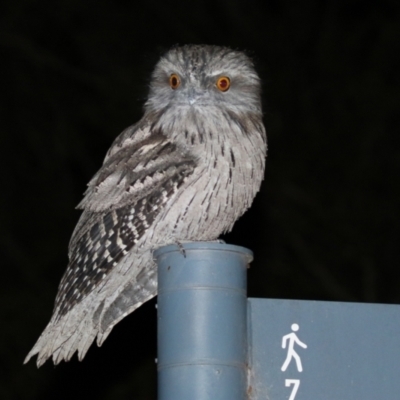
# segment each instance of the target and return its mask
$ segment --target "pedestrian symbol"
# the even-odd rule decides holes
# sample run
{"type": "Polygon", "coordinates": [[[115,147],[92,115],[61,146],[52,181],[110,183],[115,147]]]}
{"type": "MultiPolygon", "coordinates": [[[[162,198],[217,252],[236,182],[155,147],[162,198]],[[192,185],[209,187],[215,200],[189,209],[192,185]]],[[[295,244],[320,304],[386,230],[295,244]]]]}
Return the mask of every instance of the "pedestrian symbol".
{"type": "Polygon", "coordinates": [[[295,323],[291,325],[292,332],[289,334],[283,336],[282,341],[282,347],[284,350],[287,346],[288,351],[287,352],[287,356],[281,368],[281,371],[286,371],[293,357],[296,363],[297,369],[301,373],[303,370],[302,365],[300,357],[294,349],[294,343],[305,349],[308,348],[306,344],[300,341],[295,332],[299,331],[299,325],[295,323]]]}

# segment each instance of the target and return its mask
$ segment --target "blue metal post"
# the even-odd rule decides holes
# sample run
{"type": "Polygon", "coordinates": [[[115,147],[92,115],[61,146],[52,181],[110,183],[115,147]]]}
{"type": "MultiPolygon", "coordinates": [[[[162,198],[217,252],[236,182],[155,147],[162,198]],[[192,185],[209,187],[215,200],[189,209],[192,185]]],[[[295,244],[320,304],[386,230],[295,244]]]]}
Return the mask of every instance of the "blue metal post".
{"type": "Polygon", "coordinates": [[[184,243],[183,251],[176,245],[170,245],[159,249],[154,253],[158,266],[158,400],[243,400],[247,398],[247,315],[246,280],[247,266],[252,260],[252,251],[241,247],[211,242],[184,243]]]}

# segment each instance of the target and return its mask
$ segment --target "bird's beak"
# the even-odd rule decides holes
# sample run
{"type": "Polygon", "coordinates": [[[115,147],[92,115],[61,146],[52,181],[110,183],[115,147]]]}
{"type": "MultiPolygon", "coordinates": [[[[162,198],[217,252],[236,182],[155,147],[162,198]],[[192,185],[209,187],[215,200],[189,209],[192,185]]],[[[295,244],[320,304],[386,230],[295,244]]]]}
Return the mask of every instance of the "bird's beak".
{"type": "Polygon", "coordinates": [[[190,88],[188,91],[187,96],[188,94],[188,102],[191,106],[192,105],[198,101],[199,99],[203,97],[203,92],[199,90],[194,88],[190,88]]]}

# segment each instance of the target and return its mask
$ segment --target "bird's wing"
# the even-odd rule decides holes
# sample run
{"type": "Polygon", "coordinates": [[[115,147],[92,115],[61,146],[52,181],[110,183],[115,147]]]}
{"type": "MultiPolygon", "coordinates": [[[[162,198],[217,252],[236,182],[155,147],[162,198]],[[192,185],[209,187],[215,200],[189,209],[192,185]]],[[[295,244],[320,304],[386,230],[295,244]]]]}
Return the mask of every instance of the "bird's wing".
{"type": "Polygon", "coordinates": [[[120,209],[127,205],[135,204],[138,200],[155,193],[160,189],[160,196],[163,191],[163,185],[168,184],[169,180],[177,179],[177,184],[191,173],[196,163],[193,157],[188,153],[161,134],[148,136],[138,142],[131,143],[129,139],[122,142],[118,138],[110,150],[104,164],[89,182],[84,198],[77,207],[85,210],[77,224],[70,241],[70,256],[77,242],[88,229],[98,219],[99,213],[120,209]]]}
{"type": "Polygon", "coordinates": [[[193,171],[196,163],[192,157],[162,135],[157,135],[132,145],[126,146],[109,158],[91,181],[84,200],[80,204],[85,210],[72,236],[69,251],[70,263],[61,281],[56,299],[54,312],[63,315],[92,290],[107,275],[138,241],[149,227],[167,202],[174,194],[193,171]]]}
{"type": "Polygon", "coordinates": [[[119,208],[127,204],[131,204],[151,191],[153,187],[170,175],[173,171],[185,166],[188,161],[192,161],[192,157],[171,141],[161,134],[156,134],[135,143],[125,145],[117,152],[108,157],[102,167],[89,183],[84,198],[78,206],[78,208],[96,212],[119,208]]]}
{"type": "MultiPolygon", "coordinates": [[[[196,165],[195,159],[161,134],[137,143],[123,147],[120,151],[110,156],[91,182],[85,198],[81,205],[85,210],[70,242],[70,262],[60,284],[51,321],[27,357],[26,363],[34,354],[38,354],[38,366],[52,355],[55,362],[70,358],[76,349],[82,357],[100,329],[96,320],[96,313],[87,308],[82,310],[81,303],[87,305],[85,300],[96,289],[99,309],[103,308],[103,285],[110,284],[111,272],[151,226],[156,217],[185,181],[192,173],[196,165]],[[80,336],[90,336],[80,350],[80,336]],[[90,335],[84,329],[89,330],[88,325],[93,325],[90,335]],[[86,327],[81,327],[81,321],[85,321],[86,327]]],[[[141,301],[153,296],[146,293],[147,298],[141,301]]]]}

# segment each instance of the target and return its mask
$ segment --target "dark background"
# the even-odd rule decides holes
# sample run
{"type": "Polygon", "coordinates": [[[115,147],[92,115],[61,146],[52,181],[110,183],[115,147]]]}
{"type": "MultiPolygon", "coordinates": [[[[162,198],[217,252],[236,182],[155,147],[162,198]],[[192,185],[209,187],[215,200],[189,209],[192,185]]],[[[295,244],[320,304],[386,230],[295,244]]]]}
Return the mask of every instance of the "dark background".
{"type": "Polygon", "coordinates": [[[249,272],[249,295],[254,297],[400,303],[399,252],[399,216],[400,179],[399,138],[400,115],[399,80],[400,26],[398,1],[241,1],[227,0],[180,2],[154,1],[4,1],[0,10],[0,77],[1,155],[0,236],[1,261],[0,298],[0,399],[156,399],[156,313],[154,300],[141,307],[118,325],[100,350],[94,345],[81,364],[75,359],[55,367],[49,362],[38,371],[33,361],[22,367],[22,361],[49,320],[59,281],[67,265],[67,244],[80,212],[74,210],[91,176],[97,171],[112,140],[127,126],[138,120],[147,93],[149,75],[160,54],[174,44],[201,43],[225,45],[247,51],[254,59],[263,81],[263,100],[269,147],[265,181],[252,209],[242,217],[226,240],[253,249],[256,257],[249,272]]]}

